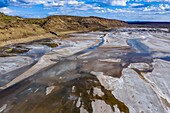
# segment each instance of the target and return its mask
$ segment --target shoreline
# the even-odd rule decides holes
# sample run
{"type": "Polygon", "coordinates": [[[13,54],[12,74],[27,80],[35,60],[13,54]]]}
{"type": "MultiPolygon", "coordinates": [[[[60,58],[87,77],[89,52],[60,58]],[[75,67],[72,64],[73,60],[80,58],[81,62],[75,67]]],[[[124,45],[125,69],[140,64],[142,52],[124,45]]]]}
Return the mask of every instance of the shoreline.
{"type": "Polygon", "coordinates": [[[17,77],[15,78],[5,85],[0,87],[0,91],[1,91],[13,86],[14,85],[22,81],[23,80],[28,78],[34,75],[42,70],[58,63],[58,60],[57,62],[52,59],[59,60],[60,60],[61,57],[65,57],[65,58],[76,54],[77,53],[78,53],[89,48],[97,45],[103,41],[100,37],[100,35],[95,35],[97,36],[93,38],[96,38],[95,41],[91,42],[86,42],[82,43],[83,46],[82,47],[78,46],[63,48],[51,51],[52,52],[47,53],[41,57],[37,63],[29,69],[17,77]],[[100,42],[97,41],[100,40],[100,42]]]}
{"type": "MultiPolygon", "coordinates": [[[[43,39],[50,38],[54,39],[55,38],[60,40],[61,39],[65,39],[70,37],[68,36],[69,34],[78,33],[85,33],[92,32],[96,31],[94,32],[99,31],[111,30],[114,28],[106,28],[108,29],[104,29],[90,30],[82,30],[76,31],[78,30],[74,31],[70,30],[71,31],[65,31],[57,32],[57,34],[49,33],[45,33],[41,35],[29,36],[21,38],[13,39],[8,39],[5,41],[1,41],[0,39],[0,49],[6,46],[16,44],[24,43],[28,43],[33,41],[37,41],[43,39]]],[[[117,27],[113,29],[123,28],[125,27],[117,27]]]]}
{"type": "Polygon", "coordinates": [[[35,36],[30,36],[23,38],[14,39],[6,41],[0,41],[0,48],[13,44],[27,43],[29,42],[38,40],[48,38],[57,38],[57,36],[53,34],[49,33],[44,34],[35,36]]]}

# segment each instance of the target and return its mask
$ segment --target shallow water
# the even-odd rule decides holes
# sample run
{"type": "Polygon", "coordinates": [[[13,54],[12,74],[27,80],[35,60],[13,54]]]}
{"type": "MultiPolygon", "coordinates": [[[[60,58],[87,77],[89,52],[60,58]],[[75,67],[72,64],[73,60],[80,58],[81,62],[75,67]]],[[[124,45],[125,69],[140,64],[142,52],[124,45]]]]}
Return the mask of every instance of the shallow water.
{"type": "Polygon", "coordinates": [[[4,74],[0,75],[0,87],[1,87],[8,83],[19,75],[20,75],[32,67],[36,62],[34,62],[29,65],[27,65],[18,69],[4,74]]]}
{"type": "Polygon", "coordinates": [[[88,52],[92,51],[99,47],[103,45],[105,41],[106,40],[102,37],[100,42],[96,45],[90,47],[86,49],[75,54],[76,56],[87,53],[88,52]]]}
{"type": "Polygon", "coordinates": [[[128,38],[127,43],[135,49],[136,49],[138,53],[148,53],[149,55],[149,47],[148,47],[139,41],[139,39],[129,39],[128,38]]]}
{"type": "Polygon", "coordinates": [[[46,53],[50,52],[51,50],[56,48],[61,45],[59,42],[55,42],[55,40],[49,39],[41,39],[41,40],[30,42],[23,44],[24,43],[19,44],[9,45],[5,47],[1,48],[0,53],[0,57],[4,57],[15,56],[20,55],[24,56],[28,56],[34,59],[38,59],[46,53]]]}
{"type": "MultiPolygon", "coordinates": [[[[0,105],[2,105],[4,101],[6,104],[6,101],[9,106],[15,106],[10,109],[10,110],[5,112],[29,113],[31,112],[42,113],[56,112],[69,113],[67,112],[79,113],[80,111],[79,107],[76,107],[76,102],[78,101],[78,97],[82,99],[81,102],[84,103],[84,107],[87,111],[92,112],[91,102],[95,100],[95,99],[104,100],[108,105],[112,106],[116,104],[117,104],[121,111],[124,111],[125,113],[129,113],[127,106],[125,106],[122,102],[118,100],[112,95],[110,91],[108,91],[102,87],[98,81],[95,76],[93,76],[86,71],[86,63],[81,62],[77,61],[63,61],[45,70],[38,73],[32,77],[12,87],[5,91],[0,92],[0,99],[1,97],[0,105]],[[102,89],[102,90],[105,94],[106,95],[101,97],[95,96],[93,96],[93,89],[94,87],[98,87],[102,89]],[[50,86],[56,86],[56,87],[52,93],[46,96],[45,93],[47,87],[49,87],[50,86]],[[73,87],[75,87],[75,91],[72,90],[73,87]],[[13,93],[14,89],[16,93],[13,93]],[[69,110],[72,109],[71,111],[69,110]]],[[[91,66],[91,68],[97,65],[98,64],[91,66]]],[[[114,112],[114,108],[112,107],[112,108],[114,112]]]]}
{"type": "Polygon", "coordinates": [[[53,49],[47,46],[38,46],[34,45],[36,46],[32,45],[34,46],[28,47],[30,46],[26,47],[31,49],[27,52],[20,55],[24,56],[28,56],[36,60],[37,60],[45,54],[51,51],[53,49]]]}
{"type": "Polygon", "coordinates": [[[167,57],[161,57],[160,59],[168,61],[170,61],[170,56],[165,56],[167,57]]]}
{"type": "MultiPolygon", "coordinates": [[[[151,66],[153,61],[152,55],[155,51],[153,52],[149,47],[139,41],[142,39],[127,39],[127,42],[130,46],[127,48],[121,47],[101,47],[105,41],[104,36],[102,36],[98,44],[90,47],[84,50],[72,55],[68,57],[63,57],[63,59],[56,60],[56,64],[50,66],[36,73],[32,76],[26,79],[7,89],[0,92],[0,107],[7,103],[8,106],[3,113],[79,113],[82,108],[91,113],[92,113],[94,109],[91,104],[97,100],[103,101],[110,106],[113,111],[115,110],[113,106],[117,105],[120,111],[125,113],[129,113],[129,109],[128,106],[114,96],[111,91],[107,90],[102,86],[97,77],[91,74],[92,71],[97,72],[103,72],[103,74],[117,79],[122,76],[122,69],[127,68],[130,63],[146,63],[151,66]],[[102,96],[94,95],[94,88],[98,88],[105,94],[102,96]],[[101,61],[101,59],[120,59],[120,62],[101,61]],[[54,89],[46,96],[48,87],[54,87],[54,89]],[[81,98],[79,107],[77,104],[81,98]]],[[[51,51],[51,48],[44,46],[40,46],[43,48],[34,47],[28,52],[23,55],[29,56],[35,59],[39,59],[44,54],[51,51]]],[[[8,82],[11,80],[12,74],[6,75],[8,76],[3,76],[8,82]]],[[[18,70],[18,73],[13,71],[13,77],[17,76],[19,72],[23,72],[25,70],[18,70]]],[[[165,60],[170,61],[170,56],[159,58],[165,60]]],[[[124,32],[133,32],[133,30],[129,31],[127,30],[124,32]]],[[[0,83],[4,86],[4,81],[0,83]]],[[[142,32],[144,31],[139,30],[138,32],[142,32]]],[[[67,45],[63,47],[68,47],[67,45]]],[[[129,94],[128,96],[133,96],[129,94]]]]}

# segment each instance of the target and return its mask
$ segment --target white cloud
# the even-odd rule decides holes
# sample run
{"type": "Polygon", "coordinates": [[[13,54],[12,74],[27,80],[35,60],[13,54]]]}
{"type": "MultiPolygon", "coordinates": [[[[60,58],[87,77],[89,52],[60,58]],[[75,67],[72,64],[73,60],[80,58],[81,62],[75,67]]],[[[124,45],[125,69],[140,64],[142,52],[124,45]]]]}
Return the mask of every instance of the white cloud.
{"type": "Polygon", "coordinates": [[[109,0],[111,4],[111,5],[116,6],[126,6],[126,4],[127,0],[109,0]]]}
{"type": "Polygon", "coordinates": [[[170,9],[170,6],[167,4],[161,4],[160,3],[159,8],[163,10],[170,9]]]}
{"type": "Polygon", "coordinates": [[[130,0],[101,0],[101,2],[109,4],[113,6],[126,6],[127,4],[126,3],[130,0]]]}
{"type": "MultiPolygon", "coordinates": [[[[108,17],[108,18],[112,17],[118,19],[126,20],[129,19],[129,20],[138,19],[142,20],[145,19],[152,20],[153,18],[158,19],[160,19],[157,17],[165,16],[170,17],[170,0],[91,0],[93,2],[85,2],[90,0],[8,0],[10,6],[21,6],[25,8],[36,5],[41,4],[45,6],[40,8],[45,11],[40,12],[42,17],[42,15],[48,16],[47,15],[61,14],[64,15],[72,15],[87,16],[91,15],[95,16],[108,17]],[[113,7],[115,6],[122,6],[120,7],[113,7]],[[153,3],[153,2],[157,2],[158,3],[153,3]]],[[[11,12],[13,11],[7,8],[2,9],[1,7],[0,11],[6,12],[6,14],[11,12]]],[[[37,15],[40,13],[36,14],[30,11],[29,13],[31,18],[33,16],[30,14],[37,15]]],[[[22,11],[18,11],[17,14],[16,15],[17,8],[15,11],[16,16],[20,14],[18,12],[22,12],[22,11]]],[[[23,12],[24,17],[25,16],[27,12],[23,12]]]]}
{"type": "Polygon", "coordinates": [[[170,10],[170,6],[167,4],[159,4],[159,6],[151,6],[145,7],[143,11],[148,12],[150,11],[155,12],[163,11],[164,13],[166,10],[170,10]]]}
{"type": "Polygon", "coordinates": [[[0,12],[7,14],[10,14],[14,11],[6,7],[2,7],[4,8],[0,8],[0,12]]]}
{"type": "Polygon", "coordinates": [[[141,6],[145,4],[137,3],[131,3],[130,6],[134,7],[137,6],[141,6]]]}
{"type": "Polygon", "coordinates": [[[116,8],[115,10],[107,8],[108,9],[106,9],[101,12],[110,13],[132,13],[135,12],[131,9],[118,9],[116,8]]]}
{"type": "Polygon", "coordinates": [[[147,0],[147,2],[170,2],[170,0],[147,0]]]}
{"type": "Polygon", "coordinates": [[[85,10],[83,11],[92,10],[100,10],[105,9],[97,6],[96,6],[88,4],[83,4],[81,5],[80,5],[76,7],[75,6],[75,10],[83,10],[81,11],[85,10]]]}
{"type": "Polygon", "coordinates": [[[88,4],[80,4],[82,5],[77,5],[73,7],[58,7],[57,6],[56,11],[52,11],[47,14],[50,15],[60,15],[58,14],[65,15],[69,15],[73,14],[74,11],[74,15],[79,14],[87,14],[91,15],[95,13],[94,12],[98,13],[96,12],[101,13],[103,9],[104,10],[106,8],[102,8],[94,5],[88,4]]]}
{"type": "Polygon", "coordinates": [[[149,7],[145,7],[143,11],[146,12],[150,11],[154,11],[158,9],[154,6],[147,6],[149,7]]]}
{"type": "Polygon", "coordinates": [[[43,4],[45,6],[58,6],[71,5],[75,5],[84,4],[84,2],[80,2],[76,0],[10,0],[11,3],[17,5],[15,4],[22,5],[32,5],[43,4]]]}

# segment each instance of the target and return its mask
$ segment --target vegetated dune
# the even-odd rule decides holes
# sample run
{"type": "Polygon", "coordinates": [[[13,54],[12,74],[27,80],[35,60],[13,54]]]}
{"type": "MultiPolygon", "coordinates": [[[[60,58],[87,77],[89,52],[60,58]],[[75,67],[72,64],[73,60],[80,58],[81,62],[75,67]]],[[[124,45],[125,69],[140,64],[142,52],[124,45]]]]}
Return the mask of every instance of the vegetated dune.
{"type": "Polygon", "coordinates": [[[57,36],[58,35],[62,35],[74,32],[92,31],[95,30],[107,29],[117,27],[122,27],[127,25],[125,22],[112,19],[107,19],[96,17],[83,17],[58,15],[54,16],[50,16],[46,18],[36,19],[27,19],[15,16],[9,16],[2,13],[0,13],[0,46],[3,46],[8,44],[17,43],[27,42],[30,41],[43,38],[52,38],[57,36]]]}
{"type": "Polygon", "coordinates": [[[115,20],[106,19],[97,17],[84,17],[68,16],[51,16],[46,19],[48,19],[44,24],[42,27],[48,31],[50,31],[54,32],[59,33],[63,31],[87,31],[103,29],[117,27],[121,27],[126,25],[125,23],[121,21],[115,20]]]}

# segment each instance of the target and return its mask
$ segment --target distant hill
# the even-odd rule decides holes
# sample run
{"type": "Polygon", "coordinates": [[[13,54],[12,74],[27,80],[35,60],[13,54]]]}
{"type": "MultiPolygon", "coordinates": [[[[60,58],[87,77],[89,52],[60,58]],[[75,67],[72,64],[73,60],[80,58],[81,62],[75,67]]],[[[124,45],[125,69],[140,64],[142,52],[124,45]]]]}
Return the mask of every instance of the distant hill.
{"type": "Polygon", "coordinates": [[[138,22],[136,21],[132,22],[134,21],[130,22],[127,22],[130,26],[135,27],[133,26],[140,27],[156,27],[165,28],[169,28],[170,30],[170,22],[148,22],[150,21],[146,22],[148,21],[142,22],[138,22]]]}
{"type": "Polygon", "coordinates": [[[104,29],[108,29],[118,27],[122,27],[127,25],[125,22],[112,19],[108,19],[96,17],[86,17],[68,16],[62,15],[50,16],[46,18],[38,19],[27,19],[15,16],[9,16],[2,13],[0,13],[0,46],[7,44],[13,43],[15,43],[17,39],[17,42],[21,42],[30,41],[36,39],[48,37],[54,37],[58,35],[63,35],[68,33],[77,32],[91,31],[104,29]]]}

